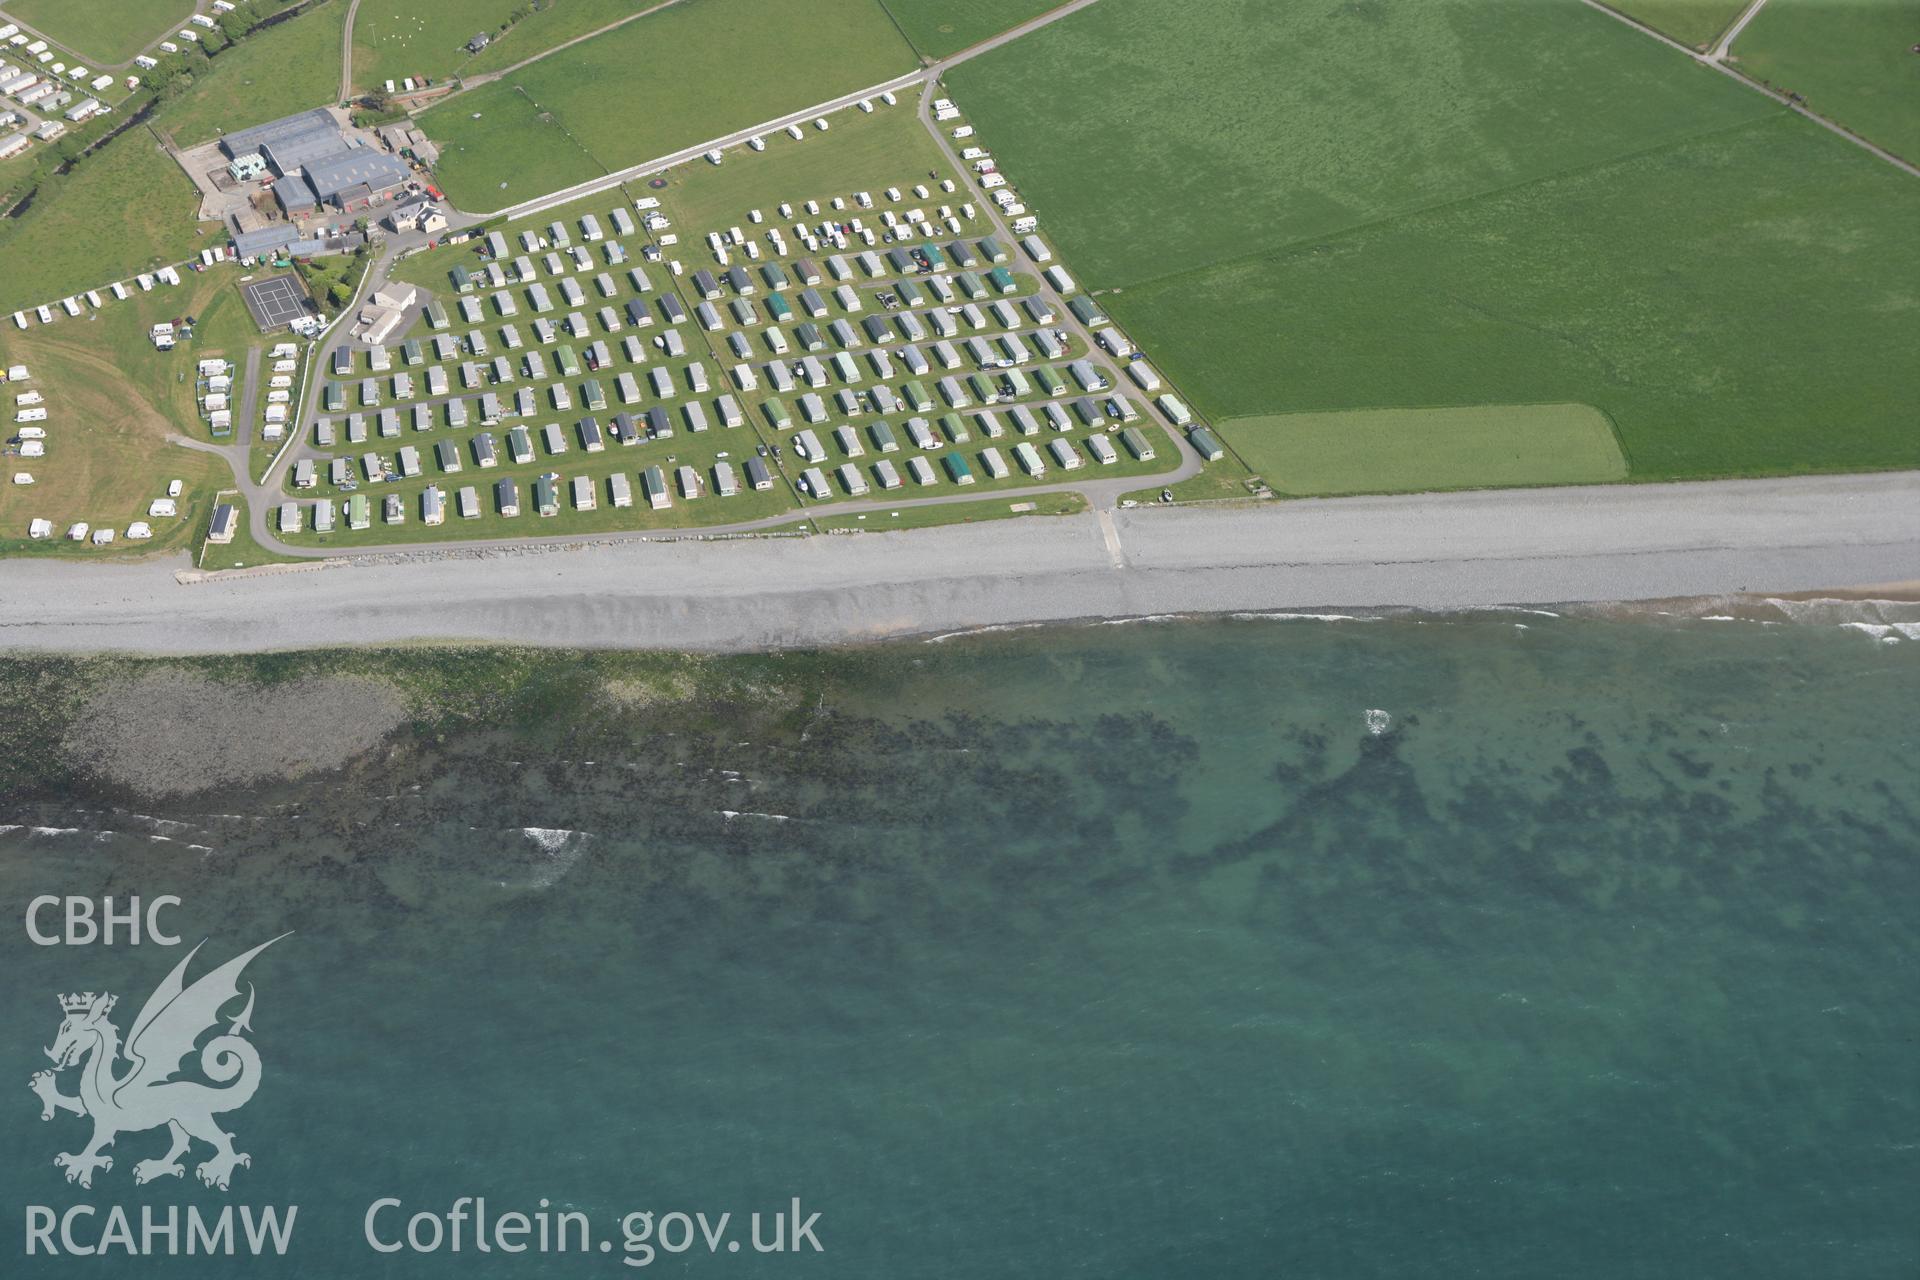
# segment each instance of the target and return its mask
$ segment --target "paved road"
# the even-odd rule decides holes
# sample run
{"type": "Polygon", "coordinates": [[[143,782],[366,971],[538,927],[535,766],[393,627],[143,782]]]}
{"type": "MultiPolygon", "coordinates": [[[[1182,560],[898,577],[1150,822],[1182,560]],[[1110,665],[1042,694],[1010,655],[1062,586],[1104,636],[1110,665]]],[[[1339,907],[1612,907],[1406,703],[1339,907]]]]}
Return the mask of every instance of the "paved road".
{"type": "MultiPolygon", "coordinates": [[[[1847,141],[1912,176],[1920,177],[1920,167],[1851,132],[1837,123],[1809,109],[1803,104],[1746,76],[1715,54],[1704,54],[1610,7],[1601,0],[1580,0],[1589,7],[1655,39],[1695,61],[1731,77],[1741,84],[1774,100],[1847,141]]],[[[1727,39],[1730,45],[1732,36],[1762,5],[1755,3],[1727,39]]]]}
{"type": "Polygon", "coordinates": [[[34,609],[0,611],[0,647],[202,653],[433,639],[630,648],[767,649],[1041,621],[1196,612],[1304,611],[1401,605],[1434,609],[1856,588],[1912,578],[1920,559],[1920,472],[1875,475],[1283,502],[1242,509],[1154,508],[857,537],[579,544],[568,550],[444,551],[408,558],[208,577],[183,590],[174,577],[183,560],[92,564],[85,573],[46,558],[0,561],[0,599],[33,599],[34,609]]]}
{"type": "Polygon", "coordinates": [[[1733,42],[1766,4],[1768,0],[1753,0],[1706,56],[1712,61],[1718,63],[1724,62],[1729,55],[1733,42]]]}

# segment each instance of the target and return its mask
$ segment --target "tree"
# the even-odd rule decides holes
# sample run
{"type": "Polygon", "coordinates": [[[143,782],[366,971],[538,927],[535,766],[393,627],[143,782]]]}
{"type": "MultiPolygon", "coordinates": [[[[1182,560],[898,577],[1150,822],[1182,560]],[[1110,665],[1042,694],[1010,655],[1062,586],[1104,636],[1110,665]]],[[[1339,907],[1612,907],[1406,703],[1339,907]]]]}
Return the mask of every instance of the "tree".
{"type": "Polygon", "coordinates": [[[353,296],[353,290],[345,280],[332,282],[328,290],[328,299],[336,309],[344,309],[350,302],[353,296]]]}

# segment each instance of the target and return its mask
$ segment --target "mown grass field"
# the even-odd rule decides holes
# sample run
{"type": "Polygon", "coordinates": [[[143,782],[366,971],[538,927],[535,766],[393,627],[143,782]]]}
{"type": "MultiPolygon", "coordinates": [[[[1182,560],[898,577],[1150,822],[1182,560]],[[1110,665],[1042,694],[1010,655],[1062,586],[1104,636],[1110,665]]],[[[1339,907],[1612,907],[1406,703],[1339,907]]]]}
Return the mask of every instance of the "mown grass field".
{"type": "Polygon", "coordinates": [[[1749,0],[1607,0],[1612,7],[1635,18],[1683,43],[1704,48],[1720,36],[1742,12],[1749,0]]]}
{"type": "Polygon", "coordinates": [[[1283,415],[1225,422],[1245,459],[1276,492],[1297,496],[1426,491],[1480,487],[1598,483],[1625,479],[1628,470],[1606,417],[1590,406],[1561,404],[1349,411],[1283,415]]]}
{"type": "Polygon", "coordinates": [[[1920,161],[1920,58],[1910,50],[1920,39],[1920,9],[1897,0],[1772,0],[1738,38],[1732,51],[1739,70],[1778,89],[1802,94],[1811,108],[1910,161],[1920,161]]]}
{"type": "Polygon", "coordinates": [[[70,51],[100,64],[122,64],[170,31],[178,29],[196,9],[192,0],[8,0],[5,10],[16,21],[27,24],[70,51]]]}
{"type": "Polygon", "coordinates": [[[883,0],[885,7],[919,53],[929,60],[937,60],[979,43],[1056,7],[1062,0],[883,0]]]}
{"type": "MultiPolygon", "coordinates": [[[[219,458],[167,443],[170,434],[196,434],[193,398],[194,362],[216,353],[243,362],[245,349],[208,339],[208,332],[163,354],[146,337],[152,323],[192,312],[214,313],[220,294],[234,295],[231,272],[189,277],[180,289],[159,291],[109,306],[91,319],[69,319],[19,332],[10,325],[0,335],[0,365],[27,364],[33,377],[20,387],[2,387],[11,437],[14,393],[39,389],[49,409],[47,457],[36,459],[5,458],[0,490],[0,554],[135,555],[185,548],[207,522],[213,488],[230,480],[219,458]],[[64,540],[64,531],[75,520],[123,531],[132,520],[145,519],[148,502],[163,495],[172,477],[186,481],[178,520],[151,519],[155,537],[141,544],[122,539],[102,550],[64,540]],[[26,538],[28,521],[39,516],[55,521],[56,537],[45,542],[26,538]],[[11,485],[13,472],[31,471],[37,482],[28,488],[11,485]]],[[[230,332],[215,323],[215,336],[230,332]]]]}
{"type": "Polygon", "coordinates": [[[341,50],[348,0],[327,0],[283,23],[258,31],[218,55],[189,88],[155,115],[155,126],[170,133],[177,146],[193,146],[227,132],[272,120],[304,109],[336,103],[340,84],[341,50]]]}
{"type": "MultiPolygon", "coordinates": [[[[458,207],[483,213],[568,184],[539,159],[570,138],[601,171],[615,170],[910,71],[915,59],[876,0],[683,0],[674,6],[541,60],[424,113],[420,123],[442,147],[441,187],[458,207]]],[[[569,156],[566,173],[589,167],[569,156]]]]}
{"type": "Polygon", "coordinates": [[[849,515],[819,517],[812,523],[822,532],[846,531],[883,532],[985,522],[1029,516],[1053,516],[1079,514],[1088,510],[1087,499],[1078,492],[1037,494],[1023,499],[1002,498],[989,501],[941,504],[916,507],[878,507],[873,511],[849,515]]]}
{"type": "Polygon", "coordinates": [[[1146,0],[1109,0],[955,71],[951,86],[1083,281],[1113,290],[1106,305],[1202,413],[1217,420],[1357,408],[1576,402],[1597,406],[1615,421],[1635,479],[1891,467],[1920,463],[1905,369],[1920,341],[1920,300],[1905,283],[1920,276],[1920,187],[1893,168],[1576,1],[1289,9],[1258,39],[1231,24],[1171,17],[1146,0]],[[1262,63],[1272,95],[1243,92],[1262,63]]]}
{"type": "Polygon", "coordinates": [[[28,211],[19,218],[0,221],[0,315],[124,278],[148,267],[183,261],[209,243],[196,220],[198,200],[191,182],[144,127],[135,127],[78,166],[70,175],[44,183],[28,211]]]}

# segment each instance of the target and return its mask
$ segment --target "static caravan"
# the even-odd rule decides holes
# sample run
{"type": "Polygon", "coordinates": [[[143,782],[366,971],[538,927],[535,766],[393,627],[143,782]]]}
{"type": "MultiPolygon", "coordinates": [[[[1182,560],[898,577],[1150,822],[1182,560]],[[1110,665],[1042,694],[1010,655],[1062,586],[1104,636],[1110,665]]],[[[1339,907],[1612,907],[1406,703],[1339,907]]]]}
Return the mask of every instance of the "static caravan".
{"type": "Polygon", "coordinates": [[[932,466],[926,458],[917,455],[907,458],[906,463],[909,473],[917,485],[930,486],[937,482],[937,476],[932,466]]]}
{"type": "Polygon", "coordinates": [[[1152,460],[1156,455],[1152,444],[1138,428],[1126,427],[1119,434],[1121,443],[1136,460],[1145,461],[1152,460]]]}
{"type": "Polygon", "coordinates": [[[1155,404],[1172,425],[1183,427],[1188,426],[1194,421],[1191,412],[1182,400],[1171,394],[1163,394],[1156,399],[1155,404]]]}
{"type": "Polygon", "coordinates": [[[1045,474],[1046,466],[1039,453],[1030,442],[1022,441],[1012,447],[1016,460],[1027,475],[1037,477],[1045,474]]]}
{"type": "Polygon", "coordinates": [[[864,496],[871,490],[861,469],[853,463],[842,463],[837,470],[837,476],[843,488],[852,496],[864,496]]]}
{"type": "Polygon", "coordinates": [[[515,517],[520,513],[519,496],[519,488],[517,482],[509,477],[497,482],[494,489],[496,508],[503,517],[515,517]]]}
{"type": "Polygon", "coordinates": [[[642,484],[648,498],[650,508],[654,510],[663,510],[671,507],[672,501],[663,469],[656,465],[648,468],[641,474],[642,484]]]}
{"type": "Polygon", "coordinates": [[[983,467],[990,479],[999,480],[1007,478],[1010,474],[1010,470],[999,450],[993,447],[987,447],[980,452],[979,457],[983,467]]]}
{"type": "Polygon", "coordinates": [[[608,477],[609,498],[611,506],[618,509],[630,508],[633,503],[632,486],[625,473],[617,472],[608,477]]]}
{"type": "Polygon", "coordinates": [[[942,462],[950,480],[957,485],[965,486],[975,483],[975,478],[963,455],[956,451],[950,451],[943,457],[942,462]]]}
{"type": "Polygon", "coordinates": [[[1189,442],[1205,461],[1212,462],[1221,460],[1224,456],[1224,448],[1216,436],[1204,426],[1194,426],[1189,433],[1189,442]]]}
{"type": "Polygon", "coordinates": [[[745,460],[744,467],[748,482],[755,491],[767,491],[773,487],[773,477],[771,471],[759,457],[750,457],[745,460]]]}
{"type": "Polygon", "coordinates": [[[557,474],[549,472],[536,478],[533,485],[533,495],[535,510],[540,517],[551,517],[558,514],[560,507],[558,487],[559,478],[557,474]]]}

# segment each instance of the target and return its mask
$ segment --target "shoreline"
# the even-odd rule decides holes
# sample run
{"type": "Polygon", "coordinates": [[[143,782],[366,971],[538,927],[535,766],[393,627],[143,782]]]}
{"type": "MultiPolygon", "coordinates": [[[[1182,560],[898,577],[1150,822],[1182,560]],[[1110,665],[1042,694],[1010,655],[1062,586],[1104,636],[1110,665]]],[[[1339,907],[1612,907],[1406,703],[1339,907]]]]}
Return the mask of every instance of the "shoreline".
{"type": "Polygon", "coordinates": [[[0,562],[0,650],[186,655],[431,642],[715,652],[812,648],[1031,624],[1215,614],[1410,609],[1438,613],[1498,606],[1629,606],[1635,602],[1920,599],[1920,471],[1849,476],[1308,500],[1236,509],[1143,508],[1031,520],[811,539],[630,541],[464,555],[423,549],[422,560],[383,557],[332,564],[327,570],[177,583],[180,560],[88,565],[42,560],[0,562]]]}

